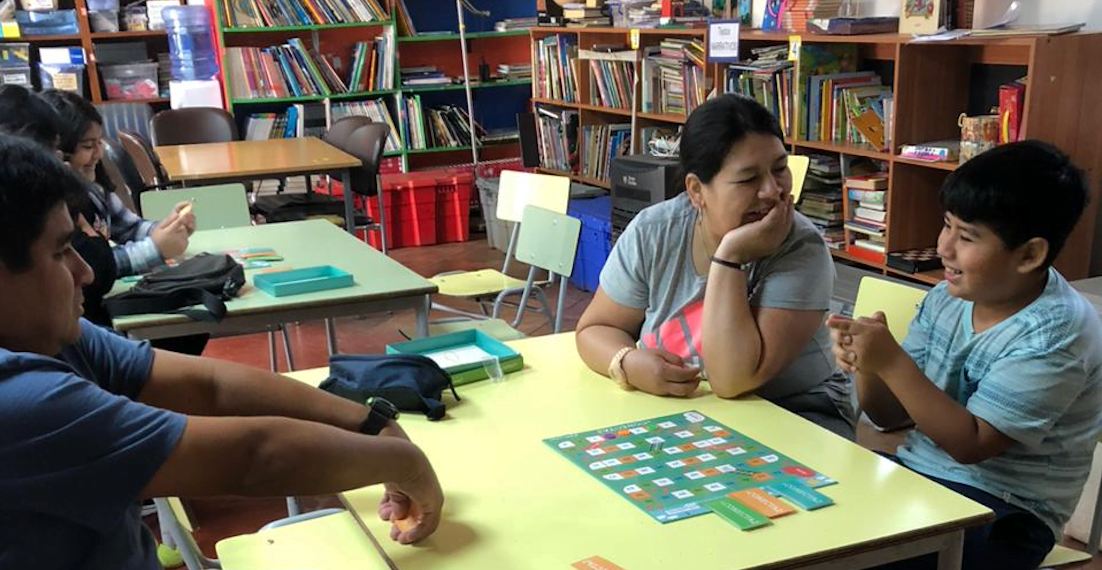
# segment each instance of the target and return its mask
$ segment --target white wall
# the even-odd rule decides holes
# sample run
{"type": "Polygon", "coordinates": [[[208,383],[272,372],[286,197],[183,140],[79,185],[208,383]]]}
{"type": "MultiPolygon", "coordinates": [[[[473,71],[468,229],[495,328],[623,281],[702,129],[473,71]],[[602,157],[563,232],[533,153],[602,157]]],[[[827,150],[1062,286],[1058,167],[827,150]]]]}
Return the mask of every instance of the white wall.
{"type": "MultiPolygon", "coordinates": [[[[1023,11],[1019,23],[1031,24],[1086,22],[1088,28],[1102,30],[1102,0],[1021,0],[1023,4],[1023,11]]],[[[896,15],[900,14],[901,0],[863,0],[863,12],[869,15],[896,15]]]]}

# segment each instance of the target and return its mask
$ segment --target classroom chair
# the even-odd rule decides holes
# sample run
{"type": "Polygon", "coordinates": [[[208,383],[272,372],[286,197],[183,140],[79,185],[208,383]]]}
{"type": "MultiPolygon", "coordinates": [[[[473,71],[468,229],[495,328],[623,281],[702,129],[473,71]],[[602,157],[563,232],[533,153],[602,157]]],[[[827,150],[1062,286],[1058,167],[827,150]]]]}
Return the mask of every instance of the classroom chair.
{"type": "Polygon", "coordinates": [[[853,312],[854,318],[871,316],[877,311],[883,311],[888,321],[888,327],[896,341],[901,343],[906,336],[910,324],[927,292],[926,290],[893,281],[868,276],[861,279],[853,312]]]}
{"type": "Polygon", "coordinates": [[[140,196],[143,192],[165,188],[166,186],[160,183],[155,173],[155,167],[147,157],[140,155],[142,159],[141,167],[135,160],[133,154],[123,142],[104,137],[104,151],[102,162],[108,174],[115,186],[118,194],[128,208],[141,215],[141,207],[140,196]]]}
{"type": "Polygon", "coordinates": [[[103,128],[105,138],[117,139],[120,132],[129,132],[136,133],[145,138],[149,138],[149,122],[153,115],[152,106],[147,103],[110,101],[94,104],[103,119],[103,128]]]}
{"type": "Polygon", "coordinates": [[[497,318],[455,320],[430,324],[430,336],[471,329],[478,329],[502,341],[524,338],[524,334],[514,329],[522,318],[532,295],[539,297],[543,306],[548,307],[545,291],[536,284],[536,272],[541,269],[550,273],[550,281],[558,280],[558,299],[554,314],[546,313],[553,327],[553,334],[560,333],[568,278],[572,275],[582,223],[575,218],[530,204],[524,210],[516,245],[516,259],[529,265],[529,272],[523,287],[516,318],[512,326],[497,318]]]}
{"type": "MultiPolygon", "coordinates": [[[[141,193],[140,199],[145,217],[152,219],[162,219],[169,214],[177,203],[186,200],[193,200],[193,212],[196,218],[197,231],[251,226],[248,203],[244,185],[240,183],[227,184],[141,193]]],[[[286,325],[280,325],[277,330],[281,333],[288,370],[294,370],[294,359],[289,334],[286,325]]],[[[278,373],[278,366],[275,330],[268,330],[270,370],[278,373]]]]}
{"type": "MultiPolygon", "coordinates": [[[[501,270],[487,269],[472,271],[456,271],[439,274],[429,279],[438,287],[440,295],[470,299],[478,303],[482,314],[472,313],[434,303],[434,309],[478,320],[497,319],[508,297],[525,293],[525,281],[508,276],[508,272],[523,224],[522,219],[527,206],[534,205],[565,216],[569,198],[570,180],[566,177],[506,170],[501,173],[496,212],[497,217],[501,220],[514,223],[501,270]]],[[[553,321],[554,317],[542,289],[538,288],[532,291],[541,305],[541,311],[553,321]]],[[[511,326],[517,327],[523,314],[518,305],[518,313],[511,326]]]]}
{"type": "Polygon", "coordinates": [[[117,138],[122,146],[130,156],[142,177],[147,187],[167,187],[171,184],[166,173],[148,138],[136,133],[124,131],[119,133],[117,138]]]}
{"type": "Polygon", "coordinates": [[[350,513],[342,509],[326,509],[289,517],[267,524],[256,532],[223,539],[216,544],[217,559],[208,558],[200,551],[193,535],[193,528],[181,501],[177,498],[155,499],[164,545],[178,550],[188,570],[275,570],[309,568],[316,570],[363,568],[367,570],[384,570],[387,566],[370,538],[350,513]]]}
{"type": "Polygon", "coordinates": [[[198,107],[194,108],[172,109],[156,113],[150,120],[151,139],[154,146],[180,145],[219,142],[227,142],[239,140],[238,129],[232,115],[223,109],[210,107],[198,107]]]}
{"type": "Polygon", "coordinates": [[[385,228],[386,224],[385,192],[381,191],[381,185],[379,171],[385,149],[386,141],[390,134],[390,127],[385,123],[368,123],[352,129],[360,117],[346,117],[336,123],[326,139],[331,144],[361,160],[361,166],[351,171],[351,189],[346,188],[365,200],[376,198],[380,218],[376,221],[371,219],[366,213],[354,212],[354,230],[375,231],[379,232],[381,250],[384,255],[389,254],[385,228]]]}

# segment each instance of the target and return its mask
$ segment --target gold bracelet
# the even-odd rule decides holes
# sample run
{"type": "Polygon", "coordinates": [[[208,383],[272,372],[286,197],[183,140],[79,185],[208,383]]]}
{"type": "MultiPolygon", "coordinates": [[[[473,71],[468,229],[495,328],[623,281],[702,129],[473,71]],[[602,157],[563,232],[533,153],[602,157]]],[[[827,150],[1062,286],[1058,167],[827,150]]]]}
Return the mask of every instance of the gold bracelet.
{"type": "Polygon", "coordinates": [[[608,370],[608,376],[622,389],[629,392],[636,389],[628,382],[626,372],[623,367],[622,362],[627,354],[637,347],[629,346],[621,349],[614,355],[610,362],[608,370]]]}

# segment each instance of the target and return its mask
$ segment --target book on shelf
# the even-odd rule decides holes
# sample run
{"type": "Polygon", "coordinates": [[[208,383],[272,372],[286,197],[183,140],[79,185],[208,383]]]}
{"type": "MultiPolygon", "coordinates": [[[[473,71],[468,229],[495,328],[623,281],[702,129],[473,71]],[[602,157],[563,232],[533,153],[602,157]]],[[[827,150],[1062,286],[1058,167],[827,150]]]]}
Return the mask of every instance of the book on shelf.
{"type": "Polygon", "coordinates": [[[533,65],[537,73],[535,93],[538,98],[554,99],[570,103],[578,103],[578,54],[577,39],[574,35],[558,34],[536,40],[534,49],[536,60],[533,65]]]}
{"type": "Polygon", "coordinates": [[[821,154],[812,154],[808,173],[797,209],[802,214],[814,224],[828,246],[833,249],[841,249],[845,247],[843,199],[841,185],[842,181],[840,160],[837,156],[821,154]]]}
{"type": "Polygon", "coordinates": [[[615,157],[627,155],[631,148],[631,126],[629,122],[625,124],[608,124],[588,125],[582,126],[582,148],[581,175],[591,178],[608,181],[611,162],[615,157]]]}
{"type": "Polygon", "coordinates": [[[506,18],[495,23],[495,31],[499,32],[503,32],[529,29],[537,26],[538,22],[538,18],[534,17],[528,18],[506,18]]]}
{"type": "Polygon", "coordinates": [[[264,113],[252,114],[246,119],[245,130],[245,140],[257,140],[291,138],[306,136],[323,136],[327,129],[325,104],[319,103],[291,104],[284,113],[264,113]]]}
{"type": "MultiPolygon", "coordinates": [[[[245,47],[226,47],[226,74],[229,79],[231,96],[235,99],[244,99],[324,96],[357,92],[362,84],[352,82],[356,75],[354,69],[347,81],[340,76],[330,61],[314,50],[306,48],[300,38],[291,38],[284,44],[267,48],[245,47]]],[[[377,40],[375,51],[392,49],[392,45],[384,39],[381,43],[377,40]]],[[[378,55],[379,59],[388,61],[392,59],[389,55],[378,55]]],[[[391,75],[383,71],[384,80],[391,75]]],[[[384,64],[383,70],[390,68],[384,64]]]]}
{"type": "Polygon", "coordinates": [[[845,179],[845,184],[848,189],[855,190],[886,190],[888,186],[887,174],[881,173],[868,175],[850,176],[845,179]]]}
{"type": "Polygon", "coordinates": [[[796,137],[801,140],[808,140],[813,126],[817,129],[822,118],[816,123],[811,122],[812,113],[822,114],[821,99],[821,89],[812,89],[811,77],[853,73],[856,73],[857,51],[857,44],[832,44],[822,45],[802,43],[799,52],[800,64],[797,69],[798,74],[796,78],[800,104],[796,105],[797,112],[796,123],[796,137]]]}
{"type": "Polygon", "coordinates": [[[406,68],[400,70],[402,86],[407,87],[449,85],[454,82],[453,78],[447,75],[436,67],[431,65],[406,68]]]}
{"type": "Polygon", "coordinates": [[[364,116],[369,118],[374,122],[387,124],[390,130],[385,147],[386,152],[402,151],[400,131],[386,100],[380,98],[371,100],[333,103],[331,107],[332,122],[347,116],[364,116]]]}
{"type": "Polygon", "coordinates": [[[703,46],[701,41],[672,38],[661,39],[660,45],[644,48],[641,75],[641,108],[644,113],[687,115],[705,101],[712,89],[711,81],[704,72],[703,55],[703,46]]]}
{"type": "Polygon", "coordinates": [[[399,35],[404,37],[417,36],[417,31],[404,0],[396,0],[394,4],[395,13],[395,19],[399,35]]]}
{"type": "Polygon", "coordinates": [[[422,104],[420,95],[404,96],[404,115],[406,122],[407,150],[423,150],[433,148],[454,148],[471,146],[473,140],[480,139],[485,131],[475,122],[475,132],[473,138],[470,129],[470,123],[465,109],[452,105],[440,105],[425,109],[422,104]]]}
{"type": "Polygon", "coordinates": [[[507,80],[518,80],[531,79],[533,67],[530,63],[502,63],[497,66],[497,74],[501,77],[507,80]]]}
{"type": "Polygon", "coordinates": [[[371,42],[361,41],[354,44],[351,57],[352,66],[348,80],[349,89],[354,92],[365,91],[377,91],[394,89],[394,59],[392,55],[394,48],[393,30],[388,30],[382,35],[377,37],[371,42]]]}
{"type": "Polygon", "coordinates": [[[354,23],[364,23],[387,20],[389,16],[384,8],[385,3],[378,0],[228,0],[223,3],[225,20],[228,28],[258,28],[280,26],[303,26],[354,23]]]}
{"type": "Polygon", "coordinates": [[[1024,112],[1024,105],[1027,82],[1027,78],[1022,78],[999,87],[999,109],[1000,123],[999,144],[1021,141],[1021,123],[1024,112]]]}
{"type": "Polygon", "coordinates": [[[881,254],[886,254],[886,246],[884,242],[866,238],[856,239],[853,244],[856,247],[881,254]]]}
{"type": "Polygon", "coordinates": [[[847,230],[868,235],[877,236],[883,236],[887,226],[881,223],[854,218],[846,221],[844,226],[847,230]]]}
{"type": "Polygon", "coordinates": [[[579,111],[538,104],[535,106],[537,141],[541,167],[553,170],[567,172],[576,172],[578,164],[578,133],[579,111]]]}
{"type": "Polygon", "coordinates": [[[944,140],[919,144],[908,144],[901,147],[900,157],[927,162],[953,162],[959,160],[960,156],[960,140],[944,140]]]}
{"type": "Polygon", "coordinates": [[[588,63],[590,70],[590,103],[609,108],[629,110],[633,108],[634,96],[634,51],[622,53],[631,55],[631,61],[618,61],[588,58],[588,63]]]}
{"type": "Polygon", "coordinates": [[[858,206],[854,211],[855,219],[863,222],[886,223],[887,214],[886,210],[863,206],[858,206]]]}
{"type": "Polygon", "coordinates": [[[890,145],[889,137],[893,95],[891,88],[882,85],[882,79],[874,72],[854,72],[809,76],[809,123],[807,140],[869,145],[878,150],[886,150],[890,145]]]}

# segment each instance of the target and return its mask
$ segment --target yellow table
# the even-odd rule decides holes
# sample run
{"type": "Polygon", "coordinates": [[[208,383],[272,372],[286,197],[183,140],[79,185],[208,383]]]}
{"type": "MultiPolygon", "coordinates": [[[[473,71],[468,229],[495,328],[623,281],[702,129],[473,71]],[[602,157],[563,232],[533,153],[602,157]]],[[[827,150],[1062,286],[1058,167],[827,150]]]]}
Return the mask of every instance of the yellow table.
{"type": "MultiPolygon", "coordinates": [[[[572,333],[508,343],[524,355],[527,367],[500,383],[481,382],[460,388],[461,401],[449,409],[448,419],[433,424],[411,414],[403,415],[402,425],[433,461],[447,497],[443,521],[437,533],[416,547],[401,546],[388,540],[388,526],[375,515],[381,488],[367,488],[343,494],[342,501],[380,541],[385,553],[399,570],[519,568],[565,569],[578,560],[598,555],[628,570],[789,568],[856,569],[928,552],[944,552],[942,570],[959,568],[964,529],[990,520],[991,511],[759,398],[725,401],[706,393],[684,401],[619,390],[612,382],[588,370],[577,356],[572,333]],[[769,527],[743,533],[712,514],[661,525],[545,445],[542,439],[695,409],[835,479],[840,483],[819,490],[837,501],[835,506],[785,517],[769,527]]],[[[297,373],[294,377],[316,384],[326,376],[324,369],[297,373]]]]}
{"type": "Polygon", "coordinates": [[[351,234],[354,224],[350,169],[362,166],[361,160],[315,137],[297,137],[299,138],[240,141],[184,145],[159,146],[154,149],[171,181],[192,185],[196,183],[209,184],[255,180],[325,173],[340,174],[343,183],[346,226],[351,234]]]}
{"type": "MultiPolygon", "coordinates": [[[[202,231],[196,232],[191,238],[186,255],[254,247],[270,247],[285,260],[273,264],[301,268],[329,264],[353,274],[356,283],[351,287],[275,298],[252,286],[252,278],[258,270],[246,270],[246,286],[238,297],[227,302],[227,316],[219,323],[197,322],[176,314],[143,314],[113,319],[113,328],[134,338],[151,339],[201,333],[217,333],[221,335],[253,332],[286,323],[407,309],[416,310],[418,335],[427,337],[428,317],[432,294],[438,290],[434,284],[325,220],[302,221],[202,231]]],[[[119,281],[110,293],[117,294],[133,286],[119,281]]]]}

